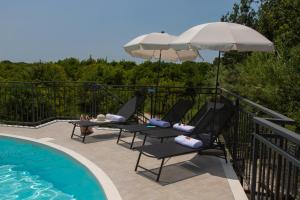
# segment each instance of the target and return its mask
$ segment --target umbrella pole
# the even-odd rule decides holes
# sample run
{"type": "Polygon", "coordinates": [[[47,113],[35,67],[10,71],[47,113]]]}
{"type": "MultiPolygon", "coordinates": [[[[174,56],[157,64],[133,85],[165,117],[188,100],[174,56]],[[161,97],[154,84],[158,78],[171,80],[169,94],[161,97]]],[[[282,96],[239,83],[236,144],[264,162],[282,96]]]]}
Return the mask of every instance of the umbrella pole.
{"type": "Polygon", "coordinates": [[[220,55],[221,57],[221,53],[219,50],[218,60],[217,73],[216,77],[215,90],[214,106],[214,112],[216,109],[217,95],[219,83],[219,73],[221,60],[220,55]]]}
{"type": "Polygon", "coordinates": [[[216,112],[217,97],[219,84],[219,73],[221,61],[221,51],[219,51],[218,59],[217,72],[216,79],[215,88],[214,103],[213,113],[214,111],[212,123],[211,130],[214,131],[215,118],[216,112]]]}
{"type": "Polygon", "coordinates": [[[158,63],[159,61],[158,66],[157,79],[155,93],[154,109],[154,115],[153,113],[152,117],[155,117],[156,113],[156,108],[158,95],[157,92],[158,94],[158,89],[160,80],[160,76],[161,60],[161,51],[163,50],[160,50],[159,58],[158,63]]]}

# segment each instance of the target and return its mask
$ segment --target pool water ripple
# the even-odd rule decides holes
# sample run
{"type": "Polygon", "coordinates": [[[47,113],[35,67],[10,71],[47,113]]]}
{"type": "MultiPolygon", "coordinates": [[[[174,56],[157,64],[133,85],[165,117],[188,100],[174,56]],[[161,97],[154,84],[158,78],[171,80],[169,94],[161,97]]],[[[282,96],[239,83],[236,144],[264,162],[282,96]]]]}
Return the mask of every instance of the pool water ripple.
{"type": "Polygon", "coordinates": [[[106,200],[106,197],[101,186],[93,175],[81,164],[69,156],[59,151],[43,145],[19,139],[15,139],[6,137],[0,137],[0,199],[7,200],[31,199],[40,200],[69,200],[73,199],[82,200],[88,199],[89,200],[106,200]]]}
{"type": "Polygon", "coordinates": [[[0,199],[14,200],[19,199],[24,199],[28,200],[39,199],[63,200],[75,200],[74,196],[63,192],[55,188],[54,188],[52,184],[48,182],[43,180],[38,176],[32,176],[29,172],[23,171],[16,171],[13,169],[17,166],[9,165],[0,166],[0,199]]]}

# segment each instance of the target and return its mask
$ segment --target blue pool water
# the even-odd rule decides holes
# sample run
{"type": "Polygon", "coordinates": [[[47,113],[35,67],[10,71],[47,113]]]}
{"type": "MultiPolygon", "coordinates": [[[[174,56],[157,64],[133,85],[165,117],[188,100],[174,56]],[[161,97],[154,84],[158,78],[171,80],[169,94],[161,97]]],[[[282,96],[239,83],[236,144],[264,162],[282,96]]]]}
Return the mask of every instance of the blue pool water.
{"type": "Polygon", "coordinates": [[[6,137],[0,137],[0,199],[11,200],[20,199],[35,199],[44,200],[48,199],[55,200],[69,200],[74,199],[81,200],[105,200],[106,198],[103,190],[93,175],[82,165],[67,155],[61,152],[46,146],[23,140],[6,137]]]}

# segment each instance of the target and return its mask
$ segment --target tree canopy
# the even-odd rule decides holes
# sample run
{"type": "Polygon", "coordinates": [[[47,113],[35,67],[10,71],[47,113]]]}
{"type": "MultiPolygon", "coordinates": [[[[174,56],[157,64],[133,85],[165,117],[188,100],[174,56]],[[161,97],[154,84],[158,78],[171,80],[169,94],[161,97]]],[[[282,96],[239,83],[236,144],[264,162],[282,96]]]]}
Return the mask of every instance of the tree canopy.
{"type": "Polygon", "coordinates": [[[54,62],[24,63],[14,63],[7,61],[0,62],[0,81],[22,81],[27,82],[36,81],[34,82],[43,81],[92,81],[105,84],[122,85],[155,85],[157,81],[157,72],[159,70],[160,84],[166,86],[170,85],[175,86],[198,86],[207,85],[212,64],[202,62],[198,63],[194,62],[185,62],[181,64],[171,63],[166,63],[162,62],[160,70],[157,62],[151,62],[147,61],[143,63],[139,64],[129,61],[117,61],[107,62],[106,60],[100,59],[96,60],[90,57],[86,60],[79,60],[75,58],[68,58],[54,62]]]}
{"type": "Polygon", "coordinates": [[[262,0],[258,1],[250,0],[242,0],[234,5],[233,10],[222,17],[221,21],[235,22],[249,26],[255,29],[274,42],[276,52],[272,54],[264,53],[241,53],[235,52],[225,53],[221,63],[224,65],[222,77],[223,82],[226,86],[240,94],[287,115],[297,120],[297,131],[300,131],[300,52],[300,1],[286,0],[262,0]]]}

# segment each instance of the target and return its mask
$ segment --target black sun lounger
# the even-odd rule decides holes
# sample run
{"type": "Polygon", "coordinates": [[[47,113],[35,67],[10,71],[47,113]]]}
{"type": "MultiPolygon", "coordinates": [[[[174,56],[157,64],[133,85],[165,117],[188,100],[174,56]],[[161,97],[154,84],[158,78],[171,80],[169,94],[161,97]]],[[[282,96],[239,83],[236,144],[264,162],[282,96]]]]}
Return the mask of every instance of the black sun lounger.
{"type": "Polygon", "coordinates": [[[86,134],[82,135],[79,135],[75,134],[75,131],[76,127],[83,127],[87,129],[90,127],[95,126],[108,126],[114,124],[123,124],[127,123],[130,118],[132,118],[137,111],[138,108],[144,103],[145,97],[146,96],[140,95],[136,95],[125,103],[126,104],[123,104],[116,114],[117,115],[123,116],[125,119],[125,121],[123,122],[96,122],[80,120],[76,121],[71,121],[70,124],[71,122],[74,126],[72,131],[71,138],[73,138],[73,136],[78,136],[76,137],[82,138],[82,142],[84,143],[86,136],[86,134]]]}
{"type": "MultiPolygon", "coordinates": [[[[192,108],[193,104],[191,100],[181,99],[179,99],[164,116],[162,119],[163,120],[168,122],[172,125],[179,122],[185,115],[188,111],[188,110],[192,108]]],[[[157,127],[152,127],[150,128],[148,124],[119,124],[115,125],[111,125],[115,128],[119,128],[120,129],[119,134],[117,141],[118,144],[120,140],[121,141],[124,141],[122,142],[129,143],[120,139],[123,132],[124,131],[133,133],[133,137],[131,143],[128,144],[130,144],[130,149],[132,149],[134,142],[136,136],[139,131],[145,130],[152,129],[150,130],[157,129],[165,129],[167,128],[157,127]]]]}
{"type": "MultiPolygon", "coordinates": [[[[168,138],[175,137],[181,135],[194,135],[200,127],[199,126],[207,126],[203,122],[204,119],[209,120],[213,120],[213,116],[212,112],[213,112],[214,103],[213,102],[209,102],[205,104],[204,104],[201,108],[194,116],[188,124],[188,125],[196,127],[197,127],[198,125],[198,129],[194,129],[191,133],[187,133],[173,128],[172,127],[163,129],[149,129],[141,131],[140,133],[144,135],[143,146],[145,143],[147,138],[153,138],[160,139],[160,140],[162,144],[163,140],[168,138]]],[[[216,110],[222,109],[224,105],[223,103],[217,103],[216,108],[216,110]]]]}
{"type": "Polygon", "coordinates": [[[140,151],[137,162],[135,167],[135,171],[137,171],[139,167],[147,171],[156,175],[156,181],[159,181],[165,159],[177,156],[193,153],[198,153],[200,154],[206,150],[215,149],[223,151],[224,157],[227,163],[225,147],[219,140],[218,142],[218,137],[223,128],[225,127],[229,120],[233,115],[235,107],[231,104],[225,103],[223,108],[215,111],[212,109],[208,112],[206,116],[199,125],[195,128],[198,134],[193,136],[194,138],[199,139],[203,142],[203,146],[199,148],[192,148],[179,144],[174,141],[170,141],[165,143],[158,143],[139,147],[135,148],[140,151]],[[140,165],[139,164],[142,155],[143,155],[161,160],[161,164],[158,173],[156,173],[140,165]],[[214,127],[211,126],[212,121],[211,120],[212,117],[214,117],[214,127]]]}

